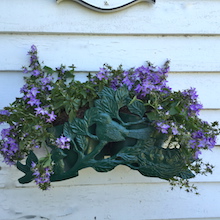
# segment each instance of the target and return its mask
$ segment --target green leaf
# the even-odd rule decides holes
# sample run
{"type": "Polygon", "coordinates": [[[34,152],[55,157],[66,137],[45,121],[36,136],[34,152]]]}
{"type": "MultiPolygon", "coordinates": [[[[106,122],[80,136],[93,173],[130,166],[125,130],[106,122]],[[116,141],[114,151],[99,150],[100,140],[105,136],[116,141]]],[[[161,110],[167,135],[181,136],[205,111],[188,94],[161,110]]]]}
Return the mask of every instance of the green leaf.
{"type": "Polygon", "coordinates": [[[48,128],[48,131],[52,134],[54,134],[52,135],[56,138],[58,138],[62,135],[63,131],[63,125],[59,125],[57,126],[53,126],[55,127],[48,128]]]}
{"type": "Polygon", "coordinates": [[[128,108],[130,112],[139,116],[142,118],[144,115],[146,111],[146,107],[144,106],[143,102],[139,101],[140,100],[135,100],[135,101],[128,105],[128,108]]]}
{"type": "Polygon", "coordinates": [[[114,90],[108,87],[104,87],[101,92],[98,93],[98,96],[101,98],[105,98],[106,97],[110,98],[114,100],[115,92],[114,90]]]}
{"type": "Polygon", "coordinates": [[[99,112],[98,113],[98,108],[94,107],[93,107],[89,109],[85,112],[84,118],[87,122],[88,126],[90,126],[95,123],[94,118],[95,120],[98,116],[99,112]]]}
{"type": "Polygon", "coordinates": [[[150,112],[145,114],[147,115],[147,116],[150,121],[157,120],[159,119],[159,116],[157,112],[150,112]]]}
{"type": "Polygon", "coordinates": [[[76,150],[84,153],[88,147],[88,138],[85,136],[80,135],[76,135],[76,141],[78,144],[77,143],[77,148],[76,150]]]}
{"type": "Polygon", "coordinates": [[[73,121],[73,120],[76,116],[76,111],[73,109],[71,109],[69,113],[69,121],[73,121]]]}
{"type": "Polygon", "coordinates": [[[74,137],[75,139],[76,134],[73,133],[69,123],[67,121],[64,125],[63,129],[63,133],[65,137],[69,138],[70,140],[74,142],[74,137]]]}
{"type": "Polygon", "coordinates": [[[115,99],[118,105],[118,109],[119,109],[124,106],[127,105],[129,96],[129,92],[127,88],[125,87],[120,87],[120,88],[116,90],[115,97],[115,99]]]}
{"type": "Polygon", "coordinates": [[[179,113],[176,108],[177,107],[171,107],[169,111],[170,116],[171,115],[175,115],[179,113]]]}
{"type": "Polygon", "coordinates": [[[72,130],[72,132],[74,132],[76,134],[83,135],[87,135],[88,131],[88,125],[86,121],[87,120],[76,118],[70,123],[70,126],[72,130]]]}
{"type": "Polygon", "coordinates": [[[98,109],[99,111],[107,113],[113,118],[117,118],[118,112],[118,106],[115,100],[110,99],[109,97],[106,97],[95,101],[95,105],[98,109]]]}
{"type": "Polygon", "coordinates": [[[52,161],[51,156],[52,155],[48,154],[46,156],[39,159],[38,163],[42,165],[43,167],[47,167],[51,165],[52,161]]]}
{"type": "Polygon", "coordinates": [[[51,68],[47,66],[44,66],[43,69],[44,71],[50,74],[54,73],[54,70],[51,68]]]}

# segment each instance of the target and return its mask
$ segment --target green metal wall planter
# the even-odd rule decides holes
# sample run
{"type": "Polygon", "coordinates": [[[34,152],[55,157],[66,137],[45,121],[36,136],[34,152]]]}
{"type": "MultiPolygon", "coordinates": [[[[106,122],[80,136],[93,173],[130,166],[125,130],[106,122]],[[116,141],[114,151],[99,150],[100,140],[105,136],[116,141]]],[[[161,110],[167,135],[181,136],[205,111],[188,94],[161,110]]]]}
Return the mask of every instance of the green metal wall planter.
{"type": "MultiPolygon", "coordinates": [[[[78,176],[78,170],[88,167],[92,167],[99,172],[106,172],[112,170],[118,165],[126,165],[132,169],[137,170],[144,176],[157,177],[164,179],[169,179],[176,176],[187,179],[195,176],[185,165],[184,157],[181,153],[181,149],[165,149],[162,147],[168,136],[164,134],[159,134],[155,135],[156,130],[144,116],[145,112],[145,107],[143,103],[137,100],[128,105],[131,101],[128,90],[125,86],[115,91],[106,87],[99,94],[100,99],[96,99],[95,107],[86,110],[85,114],[83,119],[76,118],[71,122],[67,122],[63,125],[52,128],[51,130],[57,138],[63,134],[71,140],[71,149],[58,149],[50,143],[47,144],[52,150],[52,159],[55,165],[50,181],[58,181],[67,179],[78,176]],[[126,107],[130,110],[131,114],[127,114],[119,111],[122,107],[126,107]]],[[[37,158],[32,151],[28,157],[26,165],[22,165],[19,161],[16,167],[27,174],[18,180],[21,183],[27,183],[33,180],[33,175],[30,174],[30,164],[28,161],[37,161],[37,158]]]]}
{"type": "Polygon", "coordinates": [[[29,52],[30,58],[30,67],[23,67],[23,72],[29,75],[24,77],[25,84],[21,89],[22,97],[18,98],[11,104],[0,111],[0,123],[7,123],[10,127],[1,130],[0,151],[6,164],[15,166],[25,174],[18,181],[23,184],[33,181],[43,190],[50,188],[52,182],[65,180],[78,176],[79,170],[90,167],[99,172],[107,172],[119,165],[125,165],[145,176],[162,178],[169,181],[172,186],[179,185],[182,189],[183,185],[187,191],[193,191],[197,188],[189,185],[188,179],[192,178],[198,174],[212,173],[213,166],[205,162],[199,157],[203,150],[208,150],[214,148],[216,141],[216,137],[219,133],[217,121],[210,124],[200,119],[198,115],[202,105],[198,102],[196,90],[192,88],[182,91],[173,91],[167,84],[169,65],[168,61],[161,67],[156,67],[149,63],[145,66],[123,70],[121,65],[116,70],[107,64],[95,74],[88,74],[88,80],[84,82],[75,80],[74,64],[67,69],[62,65],[54,70],[46,65],[42,67],[37,55],[37,48],[33,45],[29,52]],[[38,148],[43,148],[45,152],[44,156],[39,156],[42,152],[38,148]]]}

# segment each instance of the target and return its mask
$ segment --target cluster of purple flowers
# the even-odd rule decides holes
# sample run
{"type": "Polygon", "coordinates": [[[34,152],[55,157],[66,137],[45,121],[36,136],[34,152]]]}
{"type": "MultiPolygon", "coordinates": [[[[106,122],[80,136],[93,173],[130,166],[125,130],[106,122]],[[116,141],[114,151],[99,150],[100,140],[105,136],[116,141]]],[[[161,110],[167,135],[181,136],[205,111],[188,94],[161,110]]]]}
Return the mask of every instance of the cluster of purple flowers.
{"type": "Polygon", "coordinates": [[[193,149],[195,149],[195,156],[194,154],[195,159],[198,159],[199,154],[201,154],[201,149],[207,149],[211,150],[215,146],[216,142],[216,136],[212,137],[214,136],[207,135],[203,130],[199,130],[194,132],[191,134],[191,139],[189,141],[189,146],[193,149]]]}
{"type": "Polygon", "coordinates": [[[60,136],[62,137],[56,139],[56,144],[58,148],[65,149],[70,149],[70,139],[64,136],[60,136]]]}
{"type": "Polygon", "coordinates": [[[46,122],[52,123],[55,120],[57,116],[55,115],[54,111],[50,110],[50,106],[49,105],[45,106],[42,106],[42,97],[48,101],[50,99],[49,96],[50,92],[53,88],[52,83],[53,85],[53,77],[49,75],[50,76],[44,76],[44,74],[42,70],[38,69],[40,65],[38,60],[37,53],[37,48],[33,45],[30,52],[29,53],[31,56],[31,64],[30,66],[34,69],[30,72],[25,68],[22,69],[24,69],[24,73],[31,73],[35,78],[34,79],[35,86],[34,84],[32,85],[26,84],[21,88],[20,92],[24,94],[23,99],[27,101],[27,104],[34,108],[36,116],[37,115],[39,115],[46,120],[46,122]]]}
{"type": "Polygon", "coordinates": [[[185,105],[185,109],[189,110],[188,111],[188,115],[191,116],[195,115],[199,115],[200,110],[204,107],[200,104],[199,104],[197,99],[198,97],[197,93],[195,88],[191,88],[187,90],[184,90],[182,93],[182,94],[187,101],[187,104],[185,105]]]}
{"type": "Polygon", "coordinates": [[[0,113],[0,115],[3,115],[10,116],[10,112],[7,110],[1,110],[0,113]]]}
{"type": "Polygon", "coordinates": [[[157,122],[156,123],[156,128],[162,133],[167,134],[171,131],[172,134],[175,135],[179,134],[178,128],[177,127],[175,123],[173,122],[170,123],[170,124],[163,122],[159,122],[161,121],[157,122]]]}
{"type": "Polygon", "coordinates": [[[2,139],[1,142],[0,148],[1,154],[2,154],[4,158],[4,162],[9,165],[13,165],[15,164],[14,160],[16,157],[19,150],[19,146],[15,138],[17,133],[13,132],[13,126],[10,126],[10,127],[6,129],[2,129],[1,134],[2,139]]]}
{"type": "Polygon", "coordinates": [[[46,93],[48,91],[43,87],[47,86],[48,89],[50,85],[48,85],[46,84],[50,81],[49,80],[48,78],[44,78],[40,80],[44,81],[43,82],[42,85],[44,86],[40,88],[38,88],[34,86],[29,89],[25,88],[27,87],[25,86],[20,90],[25,94],[23,97],[24,100],[27,100],[27,104],[33,107],[34,107],[35,113],[37,115],[44,116],[45,120],[50,123],[54,121],[55,120],[57,116],[55,115],[54,111],[49,111],[50,107],[51,106],[41,106],[41,102],[40,98],[37,97],[38,94],[46,93]]]}
{"type": "Polygon", "coordinates": [[[33,46],[32,44],[31,49],[28,53],[30,56],[30,67],[32,67],[34,69],[40,66],[37,55],[37,48],[34,44],[33,46]]]}
{"type": "Polygon", "coordinates": [[[50,181],[50,177],[53,173],[50,167],[40,167],[35,163],[32,161],[31,168],[32,169],[35,183],[43,190],[48,190],[50,187],[51,186],[50,181]]]}
{"type": "Polygon", "coordinates": [[[101,81],[103,80],[108,81],[109,79],[110,83],[110,87],[114,89],[116,89],[124,85],[126,85],[128,89],[134,91],[137,95],[139,98],[144,97],[152,92],[162,92],[166,93],[171,90],[166,84],[167,82],[166,77],[167,79],[167,73],[169,69],[168,65],[164,65],[164,68],[155,67],[149,64],[147,65],[149,66],[142,66],[135,69],[131,69],[127,71],[124,71],[120,74],[114,73],[116,72],[109,70],[111,69],[107,67],[103,68],[100,68],[100,71],[96,74],[96,78],[101,81]]]}

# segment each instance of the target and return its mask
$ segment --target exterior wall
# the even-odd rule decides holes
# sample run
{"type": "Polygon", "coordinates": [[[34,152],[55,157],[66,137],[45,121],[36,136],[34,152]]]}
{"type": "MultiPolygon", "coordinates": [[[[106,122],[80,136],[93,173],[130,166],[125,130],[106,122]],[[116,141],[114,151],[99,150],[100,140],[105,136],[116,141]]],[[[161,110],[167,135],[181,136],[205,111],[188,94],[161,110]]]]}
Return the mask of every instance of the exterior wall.
{"type": "MultiPolygon", "coordinates": [[[[146,60],[160,66],[167,59],[171,59],[170,86],[175,90],[196,87],[204,107],[201,114],[202,118],[208,121],[220,120],[220,22],[220,1],[212,0],[157,0],[155,5],[141,3],[122,11],[106,14],[92,11],[70,1],[65,1],[57,5],[55,0],[28,0],[0,0],[0,110],[15,99],[23,82],[21,67],[28,64],[27,52],[33,43],[38,47],[40,59],[48,66],[56,67],[62,64],[70,65],[74,63],[77,68],[79,79],[83,80],[84,74],[89,71],[95,71],[106,62],[115,67],[122,63],[125,68],[142,65],[146,60]]],[[[219,204],[220,200],[220,147],[216,146],[213,152],[205,152],[202,156],[215,165],[214,174],[206,177],[199,177],[191,181],[197,184],[201,195],[197,196],[178,189],[171,191],[168,183],[159,179],[144,177],[124,166],[120,166],[108,173],[98,173],[89,168],[81,171],[79,177],[58,183],[52,183],[52,189],[46,192],[42,192],[32,183],[25,186],[18,184],[17,180],[22,174],[12,167],[8,167],[0,162],[0,220],[28,219],[73,220],[143,220],[194,219],[220,220],[219,204]]]]}

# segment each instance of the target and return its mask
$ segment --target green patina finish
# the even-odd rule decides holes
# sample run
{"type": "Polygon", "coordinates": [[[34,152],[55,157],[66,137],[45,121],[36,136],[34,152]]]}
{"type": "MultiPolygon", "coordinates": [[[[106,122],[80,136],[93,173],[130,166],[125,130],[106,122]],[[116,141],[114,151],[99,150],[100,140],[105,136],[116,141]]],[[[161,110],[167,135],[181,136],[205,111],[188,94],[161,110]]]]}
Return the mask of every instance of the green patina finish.
{"type": "MultiPolygon", "coordinates": [[[[96,100],[93,107],[85,111],[83,118],[76,118],[72,121],[55,127],[51,130],[55,137],[62,135],[70,139],[71,144],[69,149],[59,149],[48,141],[47,144],[51,151],[53,164],[53,174],[50,179],[52,181],[60,181],[78,176],[78,171],[87,167],[92,167],[99,172],[107,172],[113,169],[118,165],[125,165],[134,170],[139,171],[142,175],[152,177],[157,177],[168,180],[173,177],[179,177],[185,179],[195,176],[186,166],[184,157],[181,148],[175,148],[171,149],[162,147],[164,143],[169,137],[165,134],[159,133],[152,125],[148,119],[144,117],[146,110],[143,102],[137,99],[133,100],[129,97],[129,92],[126,87],[122,87],[115,91],[115,90],[105,87],[99,94],[99,99],[96,100]],[[125,114],[121,109],[127,109],[125,114]]],[[[17,164],[18,169],[25,173],[25,176],[19,179],[19,183],[27,183],[33,180],[33,174],[31,170],[31,165],[32,161],[36,163],[38,162],[36,155],[31,151],[24,165],[19,162],[17,164]]]]}

